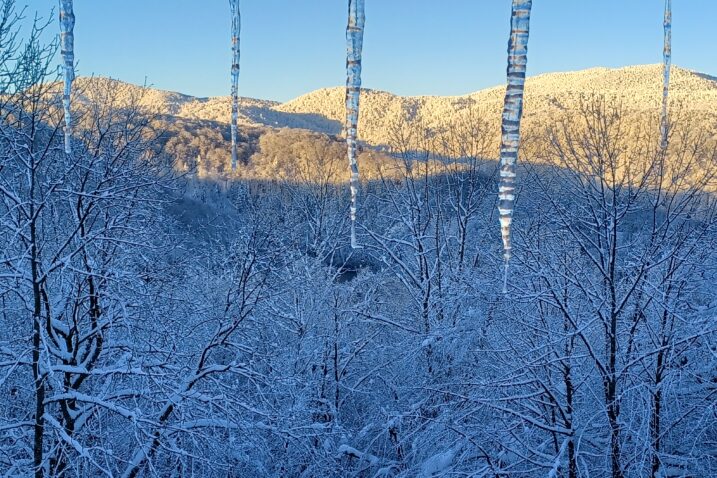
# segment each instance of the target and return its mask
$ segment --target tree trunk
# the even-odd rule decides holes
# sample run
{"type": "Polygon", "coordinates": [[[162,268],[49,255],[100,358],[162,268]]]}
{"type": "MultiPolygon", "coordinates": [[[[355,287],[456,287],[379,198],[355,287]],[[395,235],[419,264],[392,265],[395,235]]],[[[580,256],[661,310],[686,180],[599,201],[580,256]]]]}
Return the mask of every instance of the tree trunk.
{"type": "Polygon", "coordinates": [[[617,401],[617,384],[616,365],[617,343],[617,315],[612,312],[611,317],[608,341],[609,354],[607,368],[607,376],[604,378],[605,382],[605,394],[607,413],[610,431],[611,471],[612,478],[624,478],[624,474],[621,467],[621,454],[620,431],[619,418],[620,410],[617,401]]]}
{"type": "Polygon", "coordinates": [[[33,443],[33,464],[35,477],[40,478],[44,477],[43,464],[44,414],[45,389],[44,384],[44,376],[41,365],[41,293],[41,286],[39,282],[38,257],[36,222],[34,215],[34,207],[30,206],[31,220],[30,224],[31,244],[31,268],[33,292],[33,321],[32,368],[35,392],[34,442],[33,443]]]}

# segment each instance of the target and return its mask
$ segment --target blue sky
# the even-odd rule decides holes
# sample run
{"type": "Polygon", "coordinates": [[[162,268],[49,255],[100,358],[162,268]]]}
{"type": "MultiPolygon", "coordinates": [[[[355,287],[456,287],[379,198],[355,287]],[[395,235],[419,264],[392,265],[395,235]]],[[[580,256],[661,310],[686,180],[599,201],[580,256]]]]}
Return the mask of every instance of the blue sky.
{"type": "MultiPolygon", "coordinates": [[[[146,81],[156,87],[201,96],[228,95],[230,54],[229,11],[228,0],[75,0],[76,28],[76,56],[79,74],[109,76],[138,84],[146,81]]],[[[363,86],[406,95],[457,95],[504,83],[511,0],[366,0],[366,22],[363,63],[363,86]]],[[[344,84],[346,0],[241,0],[242,21],[240,95],[284,101],[317,88],[344,84]]],[[[529,49],[528,75],[601,66],[611,67],[661,62],[663,0],[534,0],[529,49]]],[[[673,0],[673,64],[717,75],[717,58],[708,47],[717,10],[717,0],[673,0]]],[[[18,5],[46,14],[59,3],[55,0],[16,0],[18,5]]],[[[57,21],[51,27],[58,31],[57,21]]]]}

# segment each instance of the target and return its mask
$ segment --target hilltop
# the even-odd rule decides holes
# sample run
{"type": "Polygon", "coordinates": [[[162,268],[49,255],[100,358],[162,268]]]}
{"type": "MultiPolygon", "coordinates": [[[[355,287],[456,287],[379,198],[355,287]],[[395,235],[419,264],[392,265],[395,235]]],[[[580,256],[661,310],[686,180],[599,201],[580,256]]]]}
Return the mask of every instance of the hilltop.
{"type": "MultiPolygon", "coordinates": [[[[229,138],[230,98],[226,96],[202,98],[151,88],[146,88],[106,78],[79,78],[76,87],[77,100],[81,103],[95,92],[112,92],[116,103],[127,104],[134,100],[158,115],[157,130],[165,140],[161,144],[165,151],[175,158],[181,170],[197,169],[202,175],[229,175],[236,178],[273,180],[283,177],[296,177],[296,164],[304,164],[309,172],[320,161],[328,161],[335,172],[332,179],[343,183],[348,173],[344,166],[344,148],[340,141],[344,112],[344,87],[320,89],[283,103],[243,97],[240,101],[240,156],[246,165],[235,172],[229,172],[229,138]]],[[[497,158],[500,136],[500,118],[505,86],[497,86],[460,96],[400,96],[387,92],[367,89],[362,92],[359,127],[360,142],[370,147],[363,151],[362,178],[376,177],[379,167],[395,161],[381,152],[384,146],[402,143],[399,148],[404,151],[428,151],[452,157],[497,158]]],[[[523,129],[525,139],[523,150],[527,160],[537,160],[533,146],[542,144],[531,140],[545,128],[578,111],[586,98],[601,95],[622,106],[628,121],[636,123],[657,122],[662,94],[662,65],[642,65],[615,69],[597,68],[565,73],[550,73],[528,78],[526,82],[523,129]]],[[[717,124],[717,81],[714,77],[673,66],[671,80],[670,101],[673,112],[686,116],[703,131],[714,138],[717,124]]]]}
{"type": "MultiPolygon", "coordinates": [[[[541,74],[526,80],[524,116],[527,128],[559,113],[578,109],[581,96],[602,95],[618,100],[627,111],[653,113],[659,110],[662,84],[661,65],[641,65],[621,68],[594,68],[573,72],[541,74]]],[[[501,85],[460,96],[400,96],[384,91],[366,89],[362,93],[359,132],[362,141],[373,146],[389,143],[391,126],[402,121],[418,124],[427,129],[438,130],[465,119],[471,110],[479,110],[482,120],[491,125],[498,125],[505,87],[501,85]]],[[[336,87],[316,90],[284,103],[250,98],[240,98],[240,122],[245,125],[257,126],[301,128],[332,135],[340,134],[344,115],[344,87],[336,87]]],[[[144,104],[161,113],[185,119],[228,123],[230,112],[230,100],[228,96],[200,98],[150,88],[143,100],[144,104]]],[[[706,121],[714,122],[717,110],[717,78],[678,67],[673,67],[670,88],[670,102],[706,121]]],[[[110,80],[95,78],[78,80],[82,86],[110,80]]]]}

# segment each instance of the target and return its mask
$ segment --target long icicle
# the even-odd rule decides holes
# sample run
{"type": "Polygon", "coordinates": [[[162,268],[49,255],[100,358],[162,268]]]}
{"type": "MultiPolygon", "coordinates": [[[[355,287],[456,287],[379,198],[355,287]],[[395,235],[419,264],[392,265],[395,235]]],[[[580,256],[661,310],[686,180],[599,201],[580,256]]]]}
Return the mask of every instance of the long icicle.
{"type": "Polygon", "coordinates": [[[350,177],[351,204],[350,208],[351,228],[351,248],[358,248],[355,228],[357,208],[357,200],[359,177],[358,165],[356,156],[357,150],[357,131],[359,111],[359,104],[361,81],[361,60],[364,24],[365,23],[364,0],[349,0],[348,23],[346,31],[347,49],[346,67],[347,71],[346,90],[346,122],[345,126],[346,132],[347,152],[351,176],[350,177]]]}
{"type": "Polygon", "coordinates": [[[515,181],[516,175],[515,164],[517,160],[520,141],[520,123],[522,114],[524,85],[526,72],[530,14],[533,0],[512,0],[511,29],[508,47],[507,85],[502,118],[500,156],[499,208],[501,231],[504,253],[504,266],[503,293],[507,294],[508,266],[512,251],[511,238],[511,228],[515,197],[515,181]]]}
{"type": "Polygon", "coordinates": [[[75,77],[74,64],[74,35],[73,31],[75,22],[75,17],[73,11],[73,0],[60,0],[60,46],[63,63],[64,88],[63,95],[63,105],[65,126],[64,131],[64,146],[66,154],[71,154],[71,144],[72,132],[71,111],[70,107],[72,83],[75,77]]]}
{"type": "Polygon", "coordinates": [[[238,85],[240,69],[239,62],[240,64],[240,27],[241,29],[239,0],[229,0],[232,19],[231,24],[232,57],[231,76],[231,99],[232,103],[231,108],[231,167],[234,172],[237,167],[237,144],[238,130],[237,126],[238,116],[238,85]]]}
{"type": "Polygon", "coordinates": [[[663,153],[667,150],[668,144],[668,98],[671,63],[671,27],[672,23],[671,0],[665,0],[664,21],[664,36],[663,59],[663,85],[662,108],[660,122],[660,128],[661,136],[660,147],[663,153]]]}

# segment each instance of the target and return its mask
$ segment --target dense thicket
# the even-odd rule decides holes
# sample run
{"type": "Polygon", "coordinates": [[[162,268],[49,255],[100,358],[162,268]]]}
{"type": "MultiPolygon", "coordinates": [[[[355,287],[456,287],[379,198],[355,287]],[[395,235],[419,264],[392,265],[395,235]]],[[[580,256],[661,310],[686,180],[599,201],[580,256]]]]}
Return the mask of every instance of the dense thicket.
{"type": "MultiPolygon", "coordinates": [[[[580,112],[532,134],[524,157],[514,242],[510,302],[501,293],[501,251],[495,216],[496,163],[486,159],[493,136],[478,115],[439,134],[409,123],[391,127],[389,151],[362,153],[363,202],[358,219],[360,254],[349,247],[345,155],[340,143],[324,135],[286,130],[243,132],[249,164],[229,175],[228,133],[209,124],[192,146],[194,127],[167,135],[158,119],[113,88],[84,91],[76,105],[72,156],[64,154],[61,97],[48,66],[55,46],[42,47],[35,32],[26,44],[15,44],[19,62],[0,56],[2,87],[0,113],[0,473],[10,476],[305,477],[323,476],[652,477],[717,475],[717,327],[715,316],[715,149],[706,132],[679,115],[671,116],[669,150],[661,150],[657,124],[626,122],[619,106],[600,98],[585,99],[580,112]],[[202,172],[197,156],[223,166],[202,172]],[[434,157],[437,143],[450,154],[434,157]],[[201,149],[214,141],[225,148],[201,149]]],[[[14,26],[8,8],[1,40],[6,45],[14,26]]]]}

